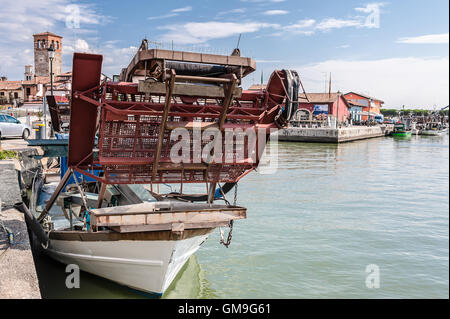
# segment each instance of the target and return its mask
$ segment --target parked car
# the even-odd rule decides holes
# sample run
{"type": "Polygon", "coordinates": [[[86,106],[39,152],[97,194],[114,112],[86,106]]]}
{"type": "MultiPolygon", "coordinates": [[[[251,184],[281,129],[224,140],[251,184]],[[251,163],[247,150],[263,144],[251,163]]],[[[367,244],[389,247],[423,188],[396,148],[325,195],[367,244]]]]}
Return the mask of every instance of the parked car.
{"type": "Polygon", "coordinates": [[[4,137],[21,137],[26,140],[30,135],[32,129],[27,125],[22,123],[18,120],[12,116],[4,114],[0,114],[0,139],[4,137]]]}

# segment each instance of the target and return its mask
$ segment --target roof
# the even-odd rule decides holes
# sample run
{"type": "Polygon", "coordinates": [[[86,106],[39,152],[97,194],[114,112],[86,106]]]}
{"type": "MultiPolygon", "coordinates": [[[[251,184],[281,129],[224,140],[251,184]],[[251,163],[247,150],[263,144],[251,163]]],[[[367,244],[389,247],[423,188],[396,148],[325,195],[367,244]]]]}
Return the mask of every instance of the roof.
{"type": "MultiPolygon", "coordinates": [[[[306,93],[308,99],[307,100],[304,93],[301,94],[299,94],[299,99],[300,103],[334,103],[338,98],[338,93],[330,93],[332,94],[326,93],[306,93]]],[[[343,95],[341,95],[347,106],[349,106],[348,102],[343,95]]]]}
{"type": "Polygon", "coordinates": [[[250,91],[255,91],[264,90],[266,88],[266,84],[255,84],[251,85],[248,89],[250,91]]]}
{"type": "Polygon", "coordinates": [[[41,33],[35,34],[33,34],[33,37],[40,36],[51,36],[55,37],[62,38],[62,36],[57,35],[51,32],[47,32],[49,31],[41,33]]]}
{"type": "Polygon", "coordinates": [[[34,77],[33,80],[29,80],[25,81],[24,80],[14,81],[0,81],[0,90],[19,90],[23,87],[21,86],[29,85],[33,85],[50,83],[50,78],[48,77],[34,77]]]}
{"type": "Polygon", "coordinates": [[[23,85],[30,85],[45,84],[50,82],[50,77],[42,76],[36,76],[32,79],[34,80],[21,81],[23,85]]]}
{"type": "Polygon", "coordinates": [[[354,103],[349,100],[347,100],[348,103],[350,107],[356,107],[360,108],[367,107],[356,103],[354,103]]]}
{"type": "Polygon", "coordinates": [[[24,81],[0,81],[0,90],[18,90],[22,89],[22,82],[24,81]]]}
{"type": "Polygon", "coordinates": [[[50,77],[46,76],[35,76],[34,79],[35,84],[44,84],[50,82],[50,77]]]}
{"type": "Polygon", "coordinates": [[[349,92],[343,95],[345,96],[350,94],[354,94],[358,95],[367,99],[378,101],[382,103],[383,103],[385,102],[381,100],[376,98],[371,97],[367,95],[351,91],[352,92],[349,92]]]}

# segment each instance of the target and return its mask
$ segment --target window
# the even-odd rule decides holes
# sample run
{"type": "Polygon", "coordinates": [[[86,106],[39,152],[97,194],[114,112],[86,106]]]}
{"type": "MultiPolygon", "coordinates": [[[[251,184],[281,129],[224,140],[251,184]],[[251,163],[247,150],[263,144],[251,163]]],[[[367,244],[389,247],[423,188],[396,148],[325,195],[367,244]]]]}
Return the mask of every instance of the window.
{"type": "Polygon", "coordinates": [[[26,94],[29,95],[31,94],[31,91],[29,87],[27,88],[26,89],[26,94]]]}
{"type": "Polygon", "coordinates": [[[14,92],[14,98],[17,99],[18,99],[18,93],[16,92],[14,92]]]}
{"type": "Polygon", "coordinates": [[[5,115],[0,115],[0,122],[6,122],[6,120],[4,116],[5,115]]]}
{"type": "Polygon", "coordinates": [[[12,123],[16,123],[18,122],[14,117],[7,115],[5,115],[7,122],[12,123]]]}
{"type": "Polygon", "coordinates": [[[5,95],[4,92],[0,92],[0,96],[4,96],[5,95]]]}

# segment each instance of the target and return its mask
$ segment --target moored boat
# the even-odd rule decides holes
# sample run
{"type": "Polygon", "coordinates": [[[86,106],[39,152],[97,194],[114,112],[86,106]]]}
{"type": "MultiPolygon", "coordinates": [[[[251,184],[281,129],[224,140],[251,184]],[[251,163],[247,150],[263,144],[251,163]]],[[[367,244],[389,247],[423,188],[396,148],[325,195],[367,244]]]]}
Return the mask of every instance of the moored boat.
{"type": "MultiPolygon", "coordinates": [[[[144,201],[140,204],[122,205],[90,210],[89,214],[83,213],[79,193],[70,190],[61,194],[61,198],[45,218],[45,226],[48,230],[48,241],[44,246],[44,252],[54,259],[65,264],[75,264],[82,270],[102,277],[131,288],[159,296],[164,293],[185,263],[198,249],[216,227],[228,227],[231,220],[246,218],[246,209],[242,207],[212,204],[190,203],[178,201],[144,201]]],[[[113,202],[119,203],[129,201],[124,197],[139,196],[128,187],[111,186],[104,204],[109,205],[113,202]]],[[[40,214],[55,187],[55,183],[41,185],[36,210],[40,214]]],[[[91,206],[98,198],[95,193],[88,193],[88,201],[87,205],[91,206]]]]}
{"type": "Polygon", "coordinates": [[[396,123],[394,126],[394,128],[391,134],[394,137],[411,137],[412,133],[411,130],[407,130],[405,124],[403,123],[396,123]]]}
{"type": "Polygon", "coordinates": [[[256,168],[263,153],[270,131],[285,123],[296,109],[295,99],[286,98],[297,94],[300,84],[297,74],[286,70],[274,71],[266,88],[261,91],[244,91],[239,86],[242,77],[254,71],[255,63],[252,59],[241,57],[238,51],[232,56],[207,55],[154,49],[149,51],[144,41],[128,67],[123,69],[118,81],[100,81],[102,55],[74,53],[68,143],[59,142],[53,146],[47,141],[34,141],[33,144],[43,146],[51,156],[61,151],[59,178],[46,171],[36,177],[30,203],[30,211],[23,205],[19,207],[25,214],[38,241],[49,256],[65,264],[77,264],[80,269],[138,290],[159,295],[163,294],[190,256],[195,253],[216,227],[221,230],[221,241],[226,247],[230,244],[234,221],[246,218],[246,208],[237,206],[236,200],[230,204],[225,195],[237,185],[238,181],[256,168]],[[184,184],[203,184],[207,190],[198,194],[183,193],[184,184]],[[179,184],[179,191],[166,194],[158,193],[161,184],[179,184]],[[290,109],[283,109],[282,104],[289,99],[290,109]],[[229,227],[228,237],[224,237],[222,227],[229,227]],[[225,134],[225,139],[216,139],[216,134],[225,134]],[[227,143],[226,131],[233,133],[227,143]],[[217,205],[216,200],[223,200],[225,204],[217,205]]]}
{"type": "Polygon", "coordinates": [[[448,128],[444,127],[441,123],[437,122],[430,122],[432,123],[427,123],[420,133],[421,135],[430,136],[440,136],[448,132],[448,128]]]}

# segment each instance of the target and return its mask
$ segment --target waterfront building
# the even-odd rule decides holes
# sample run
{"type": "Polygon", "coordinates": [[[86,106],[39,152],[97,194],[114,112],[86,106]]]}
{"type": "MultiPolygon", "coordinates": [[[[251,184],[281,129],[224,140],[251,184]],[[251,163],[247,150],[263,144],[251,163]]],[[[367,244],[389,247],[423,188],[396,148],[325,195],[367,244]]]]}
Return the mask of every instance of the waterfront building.
{"type": "Polygon", "coordinates": [[[46,91],[50,90],[51,83],[50,78],[50,66],[48,50],[52,45],[56,53],[53,60],[53,81],[54,95],[58,96],[57,101],[66,102],[67,100],[65,97],[70,90],[71,76],[71,72],[62,73],[62,37],[50,32],[33,34],[34,60],[34,73],[33,70],[33,65],[25,65],[24,77],[23,80],[8,81],[6,77],[0,77],[0,104],[11,104],[15,106],[25,102],[41,101],[46,91]]]}
{"type": "Polygon", "coordinates": [[[356,107],[361,107],[363,114],[361,118],[363,121],[369,120],[367,114],[371,114],[373,113],[376,115],[381,114],[380,111],[384,102],[382,100],[368,96],[364,94],[352,92],[347,92],[344,96],[349,103],[356,107]]]}
{"type": "Polygon", "coordinates": [[[351,117],[354,122],[358,122],[362,121],[362,117],[363,107],[359,105],[356,105],[350,102],[349,103],[350,107],[350,111],[351,117]]]}
{"type": "Polygon", "coordinates": [[[347,101],[342,94],[336,93],[307,93],[307,99],[305,94],[299,94],[299,109],[305,109],[312,113],[314,117],[315,116],[321,114],[325,114],[333,116],[339,119],[340,122],[344,122],[349,119],[350,110],[350,106],[347,101]]]}
{"type": "MultiPolygon", "coordinates": [[[[339,99],[338,97],[338,93],[307,93],[307,100],[304,93],[299,95],[299,104],[298,109],[306,111],[301,115],[306,117],[309,115],[316,116],[320,114],[324,114],[333,116],[337,118],[338,116],[340,122],[344,122],[349,119],[350,111],[350,106],[348,102],[345,98],[343,94],[339,94],[339,99]]],[[[266,86],[265,84],[255,84],[249,87],[248,91],[257,91],[264,90],[266,86]]]]}

